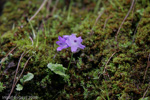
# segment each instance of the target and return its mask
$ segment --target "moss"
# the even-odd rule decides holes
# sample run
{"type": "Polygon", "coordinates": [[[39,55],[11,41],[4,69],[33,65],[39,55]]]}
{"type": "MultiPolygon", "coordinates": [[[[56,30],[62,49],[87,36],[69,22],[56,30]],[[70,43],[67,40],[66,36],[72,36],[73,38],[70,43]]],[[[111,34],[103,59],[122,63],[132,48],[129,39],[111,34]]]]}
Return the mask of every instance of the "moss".
{"type": "MultiPolygon", "coordinates": [[[[147,60],[150,50],[150,37],[149,24],[150,20],[148,18],[150,10],[149,3],[137,1],[133,12],[128,17],[122,27],[118,35],[118,48],[116,48],[115,35],[120,25],[127,13],[130,7],[130,0],[125,1],[119,0],[113,3],[107,1],[103,1],[99,4],[106,10],[94,26],[95,21],[99,13],[97,12],[102,8],[95,8],[94,6],[97,2],[90,0],[79,1],[73,2],[69,19],[68,18],[69,5],[62,9],[67,1],[64,2],[60,1],[53,16],[45,20],[46,12],[47,12],[45,8],[40,11],[40,12],[30,24],[27,22],[27,18],[30,18],[40,6],[41,1],[28,0],[20,1],[15,1],[11,0],[6,2],[3,13],[0,17],[0,37],[1,35],[0,44],[1,49],[0,52],[0,58],[3,58],[13,47],[17,46],[17,47],[3,64],[1,74],[12,60],[17,66],[20,56],[24,52],[28,54],[23,57],[21,64],[22,67],[30,56],[33,56],[29,62],[25,70],[24,74],[31,71],[35,76],[33,80],[24,84],[24,90],[19,92],[14,89],[13,95],[23,96],[24,95],[34,95],[38,96],[40,100],[51,99],[78,99],[82,100],[85,99],[89,100],[98,98],[101,100],[110,98],[110,100],[122,100],[126,99],[128,100],[133,99],[137,100],[142,97],[146,90],[149,82],[150,71],[148,69],[145,81],[143,84],[143,79],[147,65],[147,60]],[[60,63],[67,68],[69,63],[71,54],[70,49],[63,50],[60,52],[56,51],[57,47],[56,43],[58,36],[66,35],[67,34],[75,33],[83,38],[83,44],[87,47],[84,49],[74,54],[70,69],[68,73],[70,76],[70,80],[67,85],[63,80],[64,79],[47,69],[47,65],[49,62],[54,63],[60,63]],[[106,73],[103,73],[107,61],[114,52],[117,52],[110,60],[106,67],[106,73]],[[143,7],[144,11],[143,14],[136,12],[143,7]],[[36,37],[32,35],[34,30],[36,37]],[[137,32],[135,33],[136,28],[137,28],[137,32]]],[[[8,88],[10,91],[14,75],[12,73],[16,69],[11,67],[8,71],[8,76],[5,74],[0,78],[7,88],[7,90],[3,90],[3,95],[8,94],[8,88]],[[7,84],[8,81],[11,84],[7,84]]],[[[22,68],[20,68],[19,73],[21,72],[22,68]]],[[[148,96],[149,92],[145,95],[148,96]]]]}

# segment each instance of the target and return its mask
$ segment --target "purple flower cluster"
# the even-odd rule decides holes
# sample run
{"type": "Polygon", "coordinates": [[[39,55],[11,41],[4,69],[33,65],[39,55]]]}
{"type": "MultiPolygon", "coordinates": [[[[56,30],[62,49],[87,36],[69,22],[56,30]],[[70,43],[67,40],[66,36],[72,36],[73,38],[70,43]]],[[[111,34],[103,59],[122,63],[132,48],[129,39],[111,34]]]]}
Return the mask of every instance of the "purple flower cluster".
{"type": "Polygon", "coordinates": [[[85,47],[85,46],[81,44],[82,40],[81,37],[79,37],[77,38],[75,34],[71,34],[73,35],[65,35],[62,37],[60,36],[58,37],[59,41],[55,42],[60,46],[57,48],[57,51],[61,51],[61,50],[66,48],[71,47],[71,51],[73,52],[77,52],[78,49],[84,49],[85,47]]]}

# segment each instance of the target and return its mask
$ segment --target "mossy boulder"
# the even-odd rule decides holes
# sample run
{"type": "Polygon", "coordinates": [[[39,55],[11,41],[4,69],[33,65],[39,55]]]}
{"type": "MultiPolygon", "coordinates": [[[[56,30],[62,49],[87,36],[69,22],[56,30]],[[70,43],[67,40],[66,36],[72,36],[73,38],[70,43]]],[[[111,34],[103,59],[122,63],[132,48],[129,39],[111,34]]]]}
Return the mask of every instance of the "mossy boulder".
{"type": "Polygon", "coordinates": [[[94,99],[101,100],[107,99],[114,100],[137,100],[143,97],[143,94],[146,93],[145,97],[150,96],[150,91],[145,92],[149,86],[150,70],[148,65],[149,61],[150,47],[150,32],[149,28],[150,2],[145,2],[147,0],[137,1],[133,7],[129,15],[123,24],[119,33],[117,36],[117,41],[115,40],[116,34],[122,22],[130,8],[132,0],[115,0],[115,2],[107,1],[95,1],[91,0],[75,1],[59,1],[53,14],[48,16],[48,14],[52,12],[56,2],[54,0],[49,7],[47,3],[41,11],[37,14],[33,20],[29,22],[29,20],[39,8],[42,1],[28,0],[20,1],[9,0],[5,3],[4,8],[0,17],[0,46],[1,72],[0,80],[6,88],[4,88],[1,95],[8,95],[12,87],[16,69],[20,58],[23,53],[27,54],[22,57],[17,77],[21,72],[25,64],[29,57],[32,57],[27,64],[23,74],[24,75],[30,72],[34,74],[34,78],[30,81],[23,84],[23,90],[21,91],[14,90],[12,95],[21,96],[38,96],[38,100],[45,100],[54,99],[59,100],[63,99],[78,100],[83,100],[85,99],[90,100],[94,99]],[[70,68],[66,74],[70,76],[69,81],[64,81],[63,77],[56,74],[47,68],[48,63],[61,64],[67,68],[70,62],[71,52],[70,48],[57,52],[57,45],[56,43],[58,36],[69,35],[75,33],[83,39],[83,43],[86,47],[85,49],[73,54],[73,59],[70,68]],[[98,20],[96,20],[101,12],[102,14],[98,20]],[[12,50],[11,54],[7,54],[12,50]]]}

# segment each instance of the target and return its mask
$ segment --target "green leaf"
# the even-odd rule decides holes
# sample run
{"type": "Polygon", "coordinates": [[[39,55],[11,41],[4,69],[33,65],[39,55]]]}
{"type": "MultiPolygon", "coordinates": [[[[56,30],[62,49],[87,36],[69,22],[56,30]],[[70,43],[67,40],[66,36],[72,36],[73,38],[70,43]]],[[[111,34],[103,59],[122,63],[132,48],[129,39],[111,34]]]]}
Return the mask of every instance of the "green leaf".
{"type": "Polygon", "coordinates": [[[95,99],[97,100],[101,100],[101,97],[99,96],[95,99]]]}
{"type": "Polygon", "coordinates": [[[67,76],[65,73],[65,72],[67,69],[62,66],[64,65],[60,64],[55,64],[49,63],[47,66],[50,70],[54,72],[54,73],[64,77],[68,77],[67,76]]]}
{"type": "Polygon", "coordinates": [[[22,83],[32,80],[34,78],[34,74],[33,74],[29,72],[26,76],[25,74],[22,79],[20,79],[21,84],[22,83]]]}
{"type": "Polygon", "coordinates": [[[23,85],[24,80],[22,79],[24,78],[20,79],[20,81],[23,85]]]}
{"type": "Polygon", "coordinates": [[[0,92],[1,92],[7,87],[4,87],[2,82],[0,82],[0,92]]]}
{"type": "Polygon", "coordinates": [[[17,83],[16,88],[17,91],[21,91],[23,88],[24,87],[20,84],[18,84],[17,83]]]}

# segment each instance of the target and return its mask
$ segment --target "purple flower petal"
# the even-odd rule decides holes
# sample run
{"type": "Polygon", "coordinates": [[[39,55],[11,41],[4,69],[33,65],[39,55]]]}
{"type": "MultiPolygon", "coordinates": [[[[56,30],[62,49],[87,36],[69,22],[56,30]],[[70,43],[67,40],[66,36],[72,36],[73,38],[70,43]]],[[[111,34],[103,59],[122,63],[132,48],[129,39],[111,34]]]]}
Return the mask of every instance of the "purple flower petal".
{"type": "Polygon", "coordinates": [[[66,41],[68,39],[69,35],[64,35],[63,37],[66,41]]]}
{"type": "MultiPolygon", "coordinates": [[[[57,51],[61,51],[61,50],[69,47],[66,43],[66,39],[65,39],[60,36],[57,38],[60,40],[55,43],[59,45],[59,48],[58,46],[57,51]]],[[[67,38],[66,35],[65,38],[67,38]]]]}
{"type": "Polygon", "coordinates": [[[78,38],[74,35],[76,34],[73,34],[69,36],[68,39],[69,40],[66,40],[67,45],[71,47],[71,51],[74,52],[76,52],[78,48],[83,49],[85,48],[85,46],[81,44],[82,40],[81,37],[78,37],[78,38]]]}
{"type": "Polygon", "coordinates": [[[57,51],[60,51],[64,48],[59,47],[58,46],[57,51]]]}
{"type": "Polygon", "coordinates": [[[76,38],[78,39],[78,41],[82,42],[82,38],[80,37],[76,38]]]}
{"type": "Polygon", "coordinates": [[[78,50],[83,49],[86,47],[80,43],[83,41],[81,37],[79,37],[77,38],[75,34],[71,34],[73,35],[68,36],[70,35],[63,35],[63,37],[59,36],[58,39],[60,40],[55,43],[59,45],[59,48],[58,46],[57,51],[61,51],[61,50],[66,48],[71,47],[71,51],[73,52],[77,52],[78,50]]]}
{"type": "Polygon", "coordinates": [[[71,49],[72,52],[76,52],[78,47],[74,46],[72,46],[71,49]]]}
{"type": "Polygon", "coordinates": [[[63,42],[64,41],[66,40],[60,36],[59,35],[58,39],[63,42]]]}
{"type": "Polygon", "coordinates": [[[79,43],[79,48],[84,49],[86,47],[84,45],[80,44],[79,43]]]}

